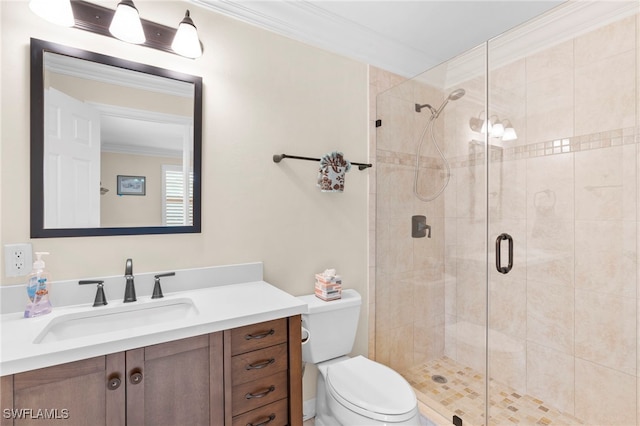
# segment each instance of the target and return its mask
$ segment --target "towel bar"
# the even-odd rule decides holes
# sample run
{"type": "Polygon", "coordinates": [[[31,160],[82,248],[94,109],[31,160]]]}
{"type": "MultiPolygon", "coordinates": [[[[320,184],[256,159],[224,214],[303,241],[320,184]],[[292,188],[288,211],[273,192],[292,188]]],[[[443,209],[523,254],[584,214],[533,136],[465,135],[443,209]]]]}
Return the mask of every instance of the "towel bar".
{"type": "MultiPolygon", "coordinates": [[[[299,156],[283,154],[277,155],[277,154],[272,156],[275,163],[279,163],[283,159],[288,158],[293,159],[313,161],[320,161],[320,158],[316,158],[299,156]]],[[[372,167],[372,164],[351,162],[352,165],[358,166],[358,169],[361,170],[372,167]]]]}

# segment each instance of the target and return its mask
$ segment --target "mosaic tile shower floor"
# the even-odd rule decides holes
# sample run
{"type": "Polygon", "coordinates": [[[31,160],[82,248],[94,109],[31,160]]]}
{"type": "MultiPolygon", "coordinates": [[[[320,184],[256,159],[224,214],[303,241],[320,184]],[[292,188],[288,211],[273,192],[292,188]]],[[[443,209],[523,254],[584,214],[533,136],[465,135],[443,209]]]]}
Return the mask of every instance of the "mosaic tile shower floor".
{"type": "MultiPolygon", "coordinates": [[[[470,368],[457,363],[446,356],[414,367],[401,373],[414,388],[419,399],[437,411],[444,414],[449,419],[456,415],[463,419],[464,425],[480,426],[484,424],[484,376],[470,368]],[[435,374],[447,377],[447,383],[441,384],[431,379],[435,374]]],[[[554,409],[546,403],[532,396],[520,394],[507,386],[491,380],[490,385],[490,425],[579,425],[584,423],[572,416],[554,409]]]]}

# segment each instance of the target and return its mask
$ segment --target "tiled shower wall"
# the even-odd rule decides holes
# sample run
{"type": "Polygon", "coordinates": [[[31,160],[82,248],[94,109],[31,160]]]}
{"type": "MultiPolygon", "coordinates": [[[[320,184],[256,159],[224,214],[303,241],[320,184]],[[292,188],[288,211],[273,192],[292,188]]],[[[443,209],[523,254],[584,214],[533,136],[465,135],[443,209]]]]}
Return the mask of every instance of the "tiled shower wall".
{"type": "MultiPolygon", "coordinates": [[[[512,122],[519,139],[508,143],[490,137],[488,189],[483,146],[473,143],[484,138],[469,129],[469,119],[484,114],[484,74],[437,92],[419,78],[407,81],[377,97],[377,118],[383,121],[371,146],[376,155],[375,211],[374,292],[375,333],[370,347],[377,360],[401,370],[442,354],[484,372],[484,328],[486,321],[486,246],[492,259],[495,236],[506,231],[515,238],[515,267],[507,276],[489,268],[490,376],[524,392],[555,403],[557,408],[594,424],[637,424],[639,413],[640,318],[639,227],[640,193],[640,95],[639,50],[640,17],[638,13],[494,68],[490,61],[510,45],[499,39],[489,44],[489,112],[512,122]],[[413,111],[413,103],[439,104],[446,94],[459,86],[468,90],[464,98],[448,105],[435,130],[452,167],[452,179],[444,195],[429,204],[418,201],[412,194],[415,147],[428,118],[413,111]],[[409,222],[414,214],[426,215],[433,230],[431,239],[411,239],[409,222]],[[489,217],[489,243],[486,239],[486,213],[489,217]]],[[[428,194],[443,176],[434,150],[424,149],[426,160],[421,180],[432,186],[423,190],[428,194]]],[[[394,78],[381,70],[370,69],[371,85],[394,78]]]]}

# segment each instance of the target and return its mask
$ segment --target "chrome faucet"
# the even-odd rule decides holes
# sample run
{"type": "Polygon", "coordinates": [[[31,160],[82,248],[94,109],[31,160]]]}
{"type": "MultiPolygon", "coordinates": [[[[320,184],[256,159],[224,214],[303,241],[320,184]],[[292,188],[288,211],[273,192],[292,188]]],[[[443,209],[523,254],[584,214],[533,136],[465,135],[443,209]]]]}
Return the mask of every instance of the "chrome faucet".
{"type": "Polygon", "coordinates": [[[124,299],[124,303],[132,302],[137,301],[135,291],[134,278],[132,270],[132,259],[126,259],[125,273],[126,283],[124,299]]]}

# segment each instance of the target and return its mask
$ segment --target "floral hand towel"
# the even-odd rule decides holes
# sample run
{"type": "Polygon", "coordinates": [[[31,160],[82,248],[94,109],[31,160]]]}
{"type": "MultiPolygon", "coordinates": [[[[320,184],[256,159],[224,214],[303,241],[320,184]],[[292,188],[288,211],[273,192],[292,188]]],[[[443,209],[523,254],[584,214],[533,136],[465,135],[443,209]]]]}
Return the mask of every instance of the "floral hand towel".
{"type": "Polygon", "coordinates": [[[351,166],[349,161],[345,160],[342,153],[334,151],[333,153],[327,154],[320,159],[320,167],[318,175],[318,186],[322,192],[344,192],[345,173],[350,170],[351,166]]]}

